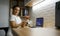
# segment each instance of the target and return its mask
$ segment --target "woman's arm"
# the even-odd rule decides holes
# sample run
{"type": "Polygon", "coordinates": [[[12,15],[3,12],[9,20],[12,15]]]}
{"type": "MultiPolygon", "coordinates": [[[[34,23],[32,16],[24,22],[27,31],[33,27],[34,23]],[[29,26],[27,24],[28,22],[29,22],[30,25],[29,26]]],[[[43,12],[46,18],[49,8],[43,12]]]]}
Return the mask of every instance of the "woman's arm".
{"type": "Polygon", "coordinates": [[[10,25],[12,28],[16,28],[20,26],[22,27],[23,25],[23,27],[26,26],[26,22],[24,21],[19,24],[16,24],[15,21],[10,21],[10,25]]]}
{"type": "Polygon", "coordinates": [[[10,21],[10,25],[12,28],[16,28],[21,25],[16,24],[15,21],[10,21]]]}

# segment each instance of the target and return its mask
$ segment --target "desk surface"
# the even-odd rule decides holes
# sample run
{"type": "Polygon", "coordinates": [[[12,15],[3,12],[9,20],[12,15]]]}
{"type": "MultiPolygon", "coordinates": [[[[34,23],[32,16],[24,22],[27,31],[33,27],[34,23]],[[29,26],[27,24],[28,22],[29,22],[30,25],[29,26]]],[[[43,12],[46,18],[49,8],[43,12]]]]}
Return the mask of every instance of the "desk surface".
{"type": "Polygon", "coordinates": [[[60,31],[55,30],[57,29],[49,28],[21,28],[19,29],[12,29],[20,36],[56,36],[60,35],[60,31]],[[19,31],[18,32],[18,30],[19,30],[19,31]]]}

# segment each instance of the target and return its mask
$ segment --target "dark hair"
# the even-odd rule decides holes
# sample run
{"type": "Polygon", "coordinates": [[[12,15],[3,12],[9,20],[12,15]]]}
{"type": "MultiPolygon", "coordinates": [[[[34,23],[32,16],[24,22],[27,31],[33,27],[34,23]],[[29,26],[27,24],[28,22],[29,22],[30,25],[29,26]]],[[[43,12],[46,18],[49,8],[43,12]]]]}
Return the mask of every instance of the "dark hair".
{"type": "Polygon", "coordinates": [[[21,7],[19,5],[15,5],[14,7],[13,5],[13,9],[14,11],[15,7],[21,7]]]}

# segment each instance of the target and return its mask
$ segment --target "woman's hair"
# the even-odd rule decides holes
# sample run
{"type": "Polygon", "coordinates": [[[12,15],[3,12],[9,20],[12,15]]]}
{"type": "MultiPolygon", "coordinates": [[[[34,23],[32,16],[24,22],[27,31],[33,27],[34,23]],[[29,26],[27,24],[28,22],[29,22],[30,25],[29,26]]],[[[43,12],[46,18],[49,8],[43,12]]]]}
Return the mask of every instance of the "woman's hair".
{"type": "Polygon", "coordinates": [[[15,5],[14,7],[13,5],[13,10],[17,7],[21,7],[19,5],[15,5]]]}

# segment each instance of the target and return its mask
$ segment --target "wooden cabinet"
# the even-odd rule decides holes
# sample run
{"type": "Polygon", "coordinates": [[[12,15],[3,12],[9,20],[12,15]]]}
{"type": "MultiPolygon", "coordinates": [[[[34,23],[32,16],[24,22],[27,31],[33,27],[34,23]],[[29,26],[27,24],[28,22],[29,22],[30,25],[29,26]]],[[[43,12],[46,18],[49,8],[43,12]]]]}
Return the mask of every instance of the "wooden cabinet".
{"type": "Polygon", "coordinates": [[[18,6],[22,7],[24,6],[24,2],[19,0],[10,0],[10,7],[13,7],[15,5],[20,5],[18,6]]]}
{"type": "Polygon", "coordinates": [[[25,5],[26,4],[32,0],[24,0],[25,5]]]}
{"type": "Polygon", "coordinates": [[[19,15],[22,17],[29,16],[29,7],[21,7],[21,9],[19,15]]]}
{"type": "Polygon", "coordinates": [[[60,29],[60,1],[58,2],[56,2],[55,13],[55,26],[60,29]]]}

